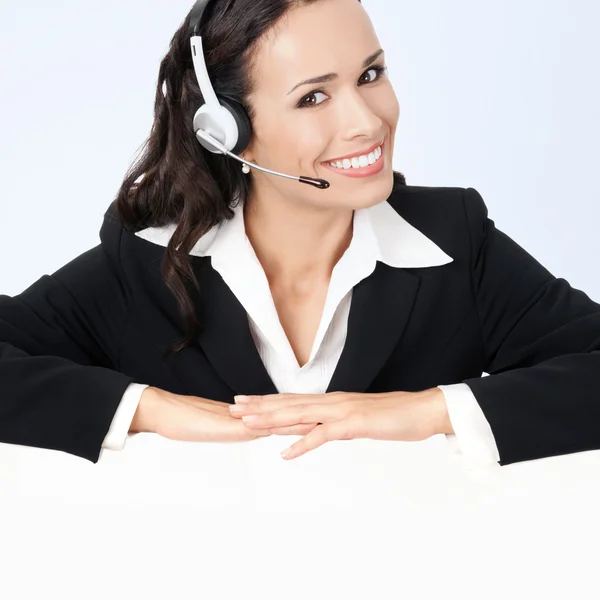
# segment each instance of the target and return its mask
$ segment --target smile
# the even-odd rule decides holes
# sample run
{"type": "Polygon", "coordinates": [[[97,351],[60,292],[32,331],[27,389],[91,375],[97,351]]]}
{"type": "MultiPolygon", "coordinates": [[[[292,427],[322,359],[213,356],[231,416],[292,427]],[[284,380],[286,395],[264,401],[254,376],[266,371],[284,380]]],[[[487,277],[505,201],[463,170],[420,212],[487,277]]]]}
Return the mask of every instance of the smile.
{"type": "Polygon", "coordinates": [[[366,177],[378,173],[383,169],[385,158],[383,150],[385,146],[385,140],[380,146],[370,153],[339,161],[322,163],[323,165],[339,174],[351,177],[366,177]]]}

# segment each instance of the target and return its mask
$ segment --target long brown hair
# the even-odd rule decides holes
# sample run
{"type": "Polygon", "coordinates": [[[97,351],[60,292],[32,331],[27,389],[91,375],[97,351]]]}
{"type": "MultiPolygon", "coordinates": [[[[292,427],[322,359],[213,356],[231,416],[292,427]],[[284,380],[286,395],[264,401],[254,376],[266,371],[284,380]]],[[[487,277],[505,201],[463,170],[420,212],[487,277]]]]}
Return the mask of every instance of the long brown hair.
{"type": "MultiPolygon", "coordinates": [[[[194,73],[188,32],[191,10],[170,42],[169,50],[160,64],[155,100],[154,121],[148,138],[142,146],[140,156],[128,169],[114,203],[124,229],[136,231],[148,227],[160,227],[177,223],[162,260],[161,273],[167,286],[174,295],[187,327],[186,335],[182,340],[171,345],[165,354],[169,356],[195,343],[196,332],[199,325],[190,294],[191,286],[200,291],[190,263],[189,252],[201,236],[220,221],[233,218],[232,201],[237,194],[243,204],[252,192],[252,178],[243,174],[236,160],[204,150],[194,135],[192,123],[195,112],[205,102],[194,73]]],[[[252,123],[255,115],[247,100],[253,91],[253,83],[250,74],[256,54],[256,42],[292,8],[313,3],[319,0],[213,0],[206,8],[199,33],[202,37],[206,66],[215,92],[232,98],[244,106],[252,123]]],[[[394,170],[394,184],[406,185],[404,175],[394,170]]]]}

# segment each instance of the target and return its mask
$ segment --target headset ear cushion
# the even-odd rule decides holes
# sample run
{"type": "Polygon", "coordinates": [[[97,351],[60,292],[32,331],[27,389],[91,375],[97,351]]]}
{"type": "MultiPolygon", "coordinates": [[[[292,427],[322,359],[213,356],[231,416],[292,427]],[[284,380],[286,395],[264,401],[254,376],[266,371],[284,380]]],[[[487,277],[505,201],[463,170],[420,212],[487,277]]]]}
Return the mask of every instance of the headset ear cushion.
{"type": "Polygon", "coordinates": [[[238,129],[238,140],[231,152],[238,155],[242,153],[247,147],[250,142],[252,135],[252,126],[248,114],[242,105],[238,102],[226,96],[218,95],[218,99],[221,105],[228,109],[234,118],[238,129]]]}

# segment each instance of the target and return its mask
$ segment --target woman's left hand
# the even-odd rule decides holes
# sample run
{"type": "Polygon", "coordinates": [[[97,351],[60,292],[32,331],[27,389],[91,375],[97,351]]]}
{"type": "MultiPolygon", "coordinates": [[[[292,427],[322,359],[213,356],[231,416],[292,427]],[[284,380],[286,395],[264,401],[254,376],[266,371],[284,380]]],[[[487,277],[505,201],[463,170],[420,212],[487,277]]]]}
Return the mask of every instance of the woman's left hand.
{"type": "Polygon", "coordinates": [[[438,387],[418,392],[391,392],[370,394],[343,392],[334,392],[323,394],[276,394],[260,396],[235,396],[236,405],[230,405],[231,415],[242,418],[247,428],[274,429],[273,433],[283,432],[285,427],[296,427],[300,424],[313,424],[312,428],[305,435],[282,454],[285,459],[294,458],[318,447],[328,441],[364,438],[400,441],[422,441],[437,433],[440,416],[440,408],[444,407],[443,393],[438,387]]]}

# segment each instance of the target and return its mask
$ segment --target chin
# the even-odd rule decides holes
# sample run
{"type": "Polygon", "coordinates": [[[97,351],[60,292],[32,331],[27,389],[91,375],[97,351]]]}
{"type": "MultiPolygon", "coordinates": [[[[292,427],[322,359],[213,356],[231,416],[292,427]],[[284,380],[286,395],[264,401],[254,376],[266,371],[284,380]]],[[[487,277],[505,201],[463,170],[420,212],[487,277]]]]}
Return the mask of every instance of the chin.
{"type": "Polygon", "coordinates": [[[388,199],[392,192],[394,184],[393,170],[390,170],[389,176],[383,177],[372,185],[365,186],[361,189],[357,186],[356,193],[345,194],[343,201],[348,207],[353,209],[370,207],[385,201],[388,199]]]}
{"type": "Polygon", "coordinates": [[[367,180],[358,178],[354,179],[348,178],[348,184],[343,187],[326,173],[319,173],[314,176],[328,181],[332,184],[326,191],[311,189],[308,196],[302,196],[302,201],[308,201],[311,205],[327,209],[339,209],[352,210],[371,207],[387,200],[391,194],[394,186],[393,170],[389,169],[388,175],[383,172],[378,175],[378,179],[366,183],[367,180]]]}

